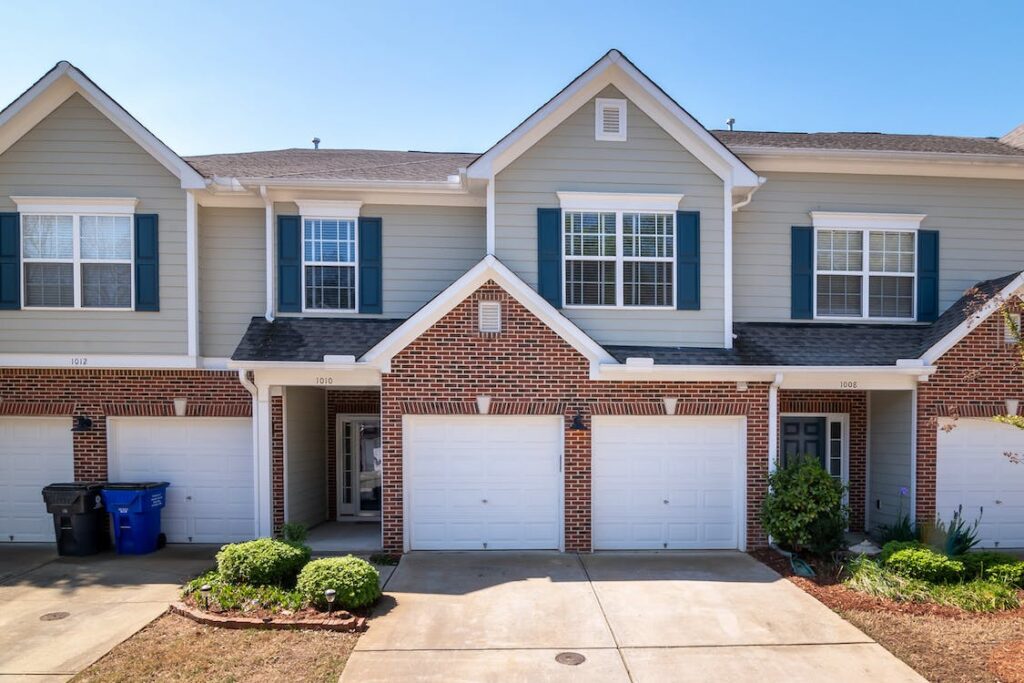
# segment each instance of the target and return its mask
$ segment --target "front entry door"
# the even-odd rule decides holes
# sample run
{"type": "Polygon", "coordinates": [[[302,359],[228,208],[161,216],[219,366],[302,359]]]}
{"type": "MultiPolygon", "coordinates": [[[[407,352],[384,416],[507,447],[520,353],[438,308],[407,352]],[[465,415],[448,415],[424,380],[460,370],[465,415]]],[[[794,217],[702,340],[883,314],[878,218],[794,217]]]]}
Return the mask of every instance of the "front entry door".
{"type": "Polygon", "coordinates": [[[378,419],[348,419],[338,415],[338,442],[337,447],[339,468],[338,505],[338,517],[379,517],[381,513],[382,492],[381,471],[381,446],[380,423],[378,419]]]}
{"type": "Polygon", "coordinates": [[[815,458],[827,469],[826,454],[826,417],[784,417],[781,422],[782,440],[782,466],[786,465],[796,458],[807,456],[815,458]]]}

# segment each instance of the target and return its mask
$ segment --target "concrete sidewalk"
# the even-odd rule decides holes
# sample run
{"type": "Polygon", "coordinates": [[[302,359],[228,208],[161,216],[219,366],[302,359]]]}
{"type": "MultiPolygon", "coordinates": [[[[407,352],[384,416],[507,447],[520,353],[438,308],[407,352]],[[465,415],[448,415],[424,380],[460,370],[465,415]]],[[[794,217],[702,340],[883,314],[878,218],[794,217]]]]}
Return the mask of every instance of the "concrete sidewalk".
{"type": "Polygon", "coordinates": [[[183,581],[213,565],[213,556],[218,548],[211,546],[172,546],[147,556],[118,556],[108,553],[86,558],[56,558],[51,546],[2,545],[0,552],[0,683],[21,679],[35,681],[66,681],[164,612],[183,581]]]}
{"type": "Polygon", "coordinates": [[[742,553],[604,553],[580,556],[549,553],[409,553],[386,585],[387,594],[346,666],[341,683],[405,680],[428,681],[569,681],[620,682],[756,680],[760,683],[800,680],[918,682],[924,679],[867,636],[771,570],[742,553]],[[584,656],[584,662],[574,665],[557,662],[555,656],[567,651],[584,656]]]}

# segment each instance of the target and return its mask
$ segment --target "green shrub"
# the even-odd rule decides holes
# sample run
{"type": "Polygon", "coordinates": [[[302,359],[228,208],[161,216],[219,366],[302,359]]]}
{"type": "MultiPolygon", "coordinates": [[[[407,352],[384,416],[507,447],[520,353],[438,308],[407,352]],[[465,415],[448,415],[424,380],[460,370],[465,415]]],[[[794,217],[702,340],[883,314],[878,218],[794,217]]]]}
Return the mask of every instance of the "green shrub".
{"type": "Polygon", "coordinates": [[[984,571],[984,578],[988,580],[1012,587],[1024,587],[1024,562],[1013,562],[1015,563],[1000,564],[989,566],[984,571]]]}
{"type": "Polygon", "coordinates": [[[964,572],[964,563],[946,557],[929,549],[919,549],[907,548],[893,553],[885,560],[884,567],[907,578],[916,579],[932,583],[945,583],[955,581],[962,577],[964,572]]]}
{"type": "Polygon", "coordinates": [[[783,547],[797,551],[807,550],[819,555],[825,555],[841,546],[842,538],[836,535],[835,529],[841,519],[844,529],[846,525],[846,511],[842,503],[844,487],[823,469],[818,461],[812,458],[799,458],[779,468],[769,475],[769,492],[764,501],[762,512],[762,521],[767,532],[783,547]]]}
{"type": "Polygon", "coordinates": [[[852,561],[849,566],[850,576],[844,584],[853,590],[879,597],[901,602],[930,602],[929,585],[922,581],[905,577],[883,568],[881,564],[865,556],[861,556],[852,561]]]}
{"type": "Polygon", "coordinates": [[[264,538],[252,541],[227,545],[222,548],[216,557],[218,570],[225,581],[234,584],[248,584],[258,586],[272,585],[288,587],[292,586],[298,573],[309,560],[310,552],[308,548],[297,546],[271,539],[264,538]]]}
{"type": "Polygon", "coordinates": [[[879,541],[884,545],[893,541],[907,542],[920,540],[920,529],[911,522],[909,515],[903,514],[893,525],[879,525],[877,534],[879,541]]]}
{"type": "Polygon", "coordinates": [[[223,610],[253,611],[261,609],[275,612],[283,610],[295,611],[304,607],[305,599],[297,590],[288,590],[275,586],[257,586],[246,584],[234,584],[227,582],[217,571],[212,571],[198,577],[186,584],[182,592],[183,597],[192,596],[200,608],[219,608],[223,610]],[[204,605],[200,588],[205,584],[210,584],[209,605],[204,605]]]}
{"type": "Polygon", "coordinates": [[[968,582],[933,586],[930,591],[932,601],[941,605],[950,606],[973,612],[989,612],[1016,608],[1021,605],[1015,588],[996,581],[976,580],[968,582]]]}
{"type": "Polygon", "coordinates": [[[334,589],[336,593],[335,607],[343,609],[357,608],[371,604],[380,597],[379,573],[372,565],[361,559],[349,555],[345,557],[318,559],[306,565],[298,576],[297,589],[309,602],[322,610],[327,609],[327,602],[324,594],[327,589],[334,589]]]}
{"type": "Polygon", "coordinates": [[[907,549],[923,549],[928,547],[918,541],[889,541],[882,547],[882,551],[878,558],[880,562],[884,564],[891,555],[896,552],[907,549]]]}
{"type": "Polygon", "coordinates": [[[292,545],[300,546],[304,545],[308,537],[308,530],[306,526],[300,523],[291,522],[283,525],[281,531],[281,540],[292,545]]]}
{"type": "Polygon", "coordinates": [[[961,555],[954,558],[964,564],[965,570],[965,579],[984,578],[989,570],[997,566],[1014,564],[1018,562],[1017,558],[1009,554],[995,551],[979,551],[961,555]]]}

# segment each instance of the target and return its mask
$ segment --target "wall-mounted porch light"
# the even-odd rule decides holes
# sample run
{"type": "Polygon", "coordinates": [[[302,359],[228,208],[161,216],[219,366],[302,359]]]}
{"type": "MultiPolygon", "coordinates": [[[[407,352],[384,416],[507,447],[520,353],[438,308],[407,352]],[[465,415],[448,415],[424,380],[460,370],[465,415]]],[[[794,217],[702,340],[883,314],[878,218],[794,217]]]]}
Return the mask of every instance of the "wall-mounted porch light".
{"type": "Polygon", "coordinates": [[[588,431],[588,427],[584,424],[583,417],[581,410],[578,408],[570,426],[570,430],[588,431]]]}
{"type": "Polygon", "coordinates": [[[90,431],[93,426],[92,420],[88,417],[83,415],[73,416],[73,425],[70,431],[75,432],[83,432],[90,431]]]}
{"type": "Polygon", "coordinates": [[[187,398],[175,398],[173,401],[174,406],[174,410],[175,416],[180,417],[184,417],[187,413],[187,398]]]}
{"type": "Polygon", "coordinates": [[[674,398],[663,398],[664,407],[666,415],[675,415],[678,399],[674,398]]]}
{"type": "Polygon", "coordinates": [[[489,411],[491,404],[491,397],[486,395],[481,395],[476,397],[476,401],[479,414],[485,415],[489,413],[489,411]]]}

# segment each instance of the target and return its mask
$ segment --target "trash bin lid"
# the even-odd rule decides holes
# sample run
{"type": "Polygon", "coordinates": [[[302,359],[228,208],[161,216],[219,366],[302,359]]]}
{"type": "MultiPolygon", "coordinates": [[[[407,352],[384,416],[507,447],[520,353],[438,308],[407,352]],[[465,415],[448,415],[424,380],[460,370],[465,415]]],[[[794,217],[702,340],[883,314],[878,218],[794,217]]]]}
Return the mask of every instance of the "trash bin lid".
{"type": "Polygon", "coordinates": [[[88,491],[104,487],[104,482],[66,482],[64,483],[52,483],[44,487],[43,491],[88,491]]]}
{"type": "Polygon", "coordinates": [[[103,489],[116,490],[145,490],[165,487],[169,486],[169,482],[107,482],[102,485],[103,489]]]}

